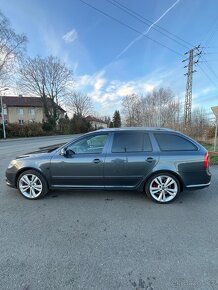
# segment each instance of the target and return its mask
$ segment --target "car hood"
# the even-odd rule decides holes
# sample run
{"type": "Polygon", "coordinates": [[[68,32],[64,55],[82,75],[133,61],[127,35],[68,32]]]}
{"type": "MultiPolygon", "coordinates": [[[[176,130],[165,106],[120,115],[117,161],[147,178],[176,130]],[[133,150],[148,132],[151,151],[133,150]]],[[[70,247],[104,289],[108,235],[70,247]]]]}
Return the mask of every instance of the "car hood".
{"type": "Polygon", "coordinates": [[[30,157],[38,157],[44,155],[49,155],[54,151],[61,147],[61,146],[65,144],[66,143],[58,143],[60,144],[56,144],[44,147],[40,147],[38,150],[28,153],[21,155],[15,158],[18,159],[30,157]]]}

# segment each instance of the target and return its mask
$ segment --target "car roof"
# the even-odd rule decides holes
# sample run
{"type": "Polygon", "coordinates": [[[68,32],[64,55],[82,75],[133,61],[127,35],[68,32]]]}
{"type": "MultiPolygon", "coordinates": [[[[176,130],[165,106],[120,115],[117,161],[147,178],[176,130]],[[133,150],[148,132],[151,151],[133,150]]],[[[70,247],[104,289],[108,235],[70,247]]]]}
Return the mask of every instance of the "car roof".
{"type": "Polygon", "coordinates": [[[123,127],[121,128],[105,128],[97,130],[97,132],[107,132],[124,131],[157,131],[176,132],[173,130],[168,128],[156,127],[123,127]]]}

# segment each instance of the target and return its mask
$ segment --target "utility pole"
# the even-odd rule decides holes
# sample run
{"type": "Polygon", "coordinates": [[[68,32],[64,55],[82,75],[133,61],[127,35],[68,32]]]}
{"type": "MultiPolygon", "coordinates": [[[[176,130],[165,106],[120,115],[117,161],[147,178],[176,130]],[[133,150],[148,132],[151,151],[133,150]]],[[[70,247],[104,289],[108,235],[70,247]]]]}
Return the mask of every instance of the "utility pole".
{"type": "Polygon", "coordinates": [[[197,70],[193,70],[194,65],[198,63],[198,59],[196,62],[194,59],[196,56],[200,56],[202,52],[195,53],[196,50],[199,51],[200,45],[191,49],[187,52],[184,54],[187,55],[188,53],[188,58],[182,61],[183,62],[189,61],[188,62],[188,64],[183,68],[187,68],[187,73],[183,74],[186,76],[187,76],[186,89],[185,99],[184,110],[184,116],[185,130],[187,130],[191,125],[191,120],[192,100],[192,87],[193,73],[197,72],[195,71],[197,70]]]}
{"type": "MultiPolygon", "coordinates": [[[[4,112],[4,105],[3,104],[2,93],[0,97],[1,103],[1,117],[3,129],[4,139],[6,139],[6,132],[5,127],[4,112]]],[[[0,90],[0,92],[3,91],[10,90],[7,88],[3,88],[5,89],[0,90]]]]}
{"type": "Polygon", "coordinates": [[[215,122],[216,122],[215,132],[214,143],[214,152],[216,151],[217,139],[218,124],[218,106],[213,106],[215,107],[211,107],[212,110],[215,116],[216,120],[215,122]]]}

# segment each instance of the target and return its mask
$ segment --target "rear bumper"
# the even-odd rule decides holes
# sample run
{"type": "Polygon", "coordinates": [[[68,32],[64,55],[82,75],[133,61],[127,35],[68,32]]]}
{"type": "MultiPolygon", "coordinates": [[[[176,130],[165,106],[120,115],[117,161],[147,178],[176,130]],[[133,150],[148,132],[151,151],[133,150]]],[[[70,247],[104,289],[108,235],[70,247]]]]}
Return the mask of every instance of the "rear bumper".
{"type": "Polygon", "coordinates": [[[182,173],[182,178],[184,182],[184,185],[185,189],[191,190],[195,190],[204,188],[209,186],[211,181],[211,174],[209,170],[201,170],[203,171],[192,172],[182,173]]]}
{"type": "Polygon", "coordinates": [[[198,184],[188,185],[187,184],[186,189],[191,190],[196,190],[204,188],[209,186],[210,185],[210,181],[209,183],[203,184],[198,184]]]}

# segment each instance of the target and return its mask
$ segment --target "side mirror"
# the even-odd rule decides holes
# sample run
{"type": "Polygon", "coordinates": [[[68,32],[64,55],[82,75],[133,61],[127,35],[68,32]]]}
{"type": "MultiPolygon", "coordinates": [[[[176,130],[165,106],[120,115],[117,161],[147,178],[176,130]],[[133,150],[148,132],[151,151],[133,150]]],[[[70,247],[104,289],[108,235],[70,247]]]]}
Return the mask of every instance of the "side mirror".
{"type": "Polygon", "coordinates": [[[68,157],[72,157],[76,154],[75,153],[73,150],[65,148],[62,148],[60,152],[61,157],[62,156],[68,157]]]}
{"type": "Polygon", "coordinates": [[[66,156],[67,153],[66,148],[62,148],[60,152],[61,157],[62,156],[66,156]]]}
{"type": "Polygon", "coordinates": [[[69,157],[74,157],[75,153],[74,151],[70,149],[66,149],[66,156],[69,157]]]}

